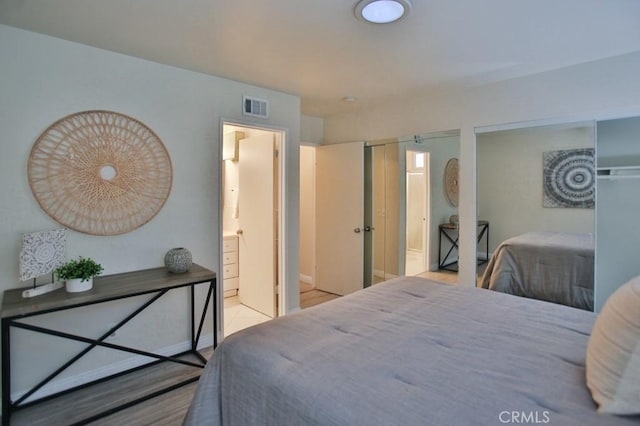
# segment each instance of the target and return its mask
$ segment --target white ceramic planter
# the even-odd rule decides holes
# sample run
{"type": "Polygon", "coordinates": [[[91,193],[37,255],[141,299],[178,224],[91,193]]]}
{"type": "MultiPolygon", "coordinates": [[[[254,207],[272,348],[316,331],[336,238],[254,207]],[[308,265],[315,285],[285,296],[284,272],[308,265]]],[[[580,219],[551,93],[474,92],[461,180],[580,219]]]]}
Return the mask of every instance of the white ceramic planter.
{"type": "Polygon", "coordinates": [[[66,287],[66,292],[73,293],[87,291],[93,288],[93,278],[91,278],[87,281],[81,281],[81,279],[72,279],[66,280],[65,288],[66,287]]]}

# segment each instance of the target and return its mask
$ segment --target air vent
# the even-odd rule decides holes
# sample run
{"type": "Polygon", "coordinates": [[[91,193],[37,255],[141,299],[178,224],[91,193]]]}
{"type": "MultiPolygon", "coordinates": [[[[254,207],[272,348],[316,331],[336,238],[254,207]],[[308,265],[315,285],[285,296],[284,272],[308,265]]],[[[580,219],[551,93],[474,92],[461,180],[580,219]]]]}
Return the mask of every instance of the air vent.
{"type": "Polygon", "coordinates": [[[268,118],[268,101],[266,100],[244,96],[243,99],[243,114],[249,116],[263,118],[268,118]]]}

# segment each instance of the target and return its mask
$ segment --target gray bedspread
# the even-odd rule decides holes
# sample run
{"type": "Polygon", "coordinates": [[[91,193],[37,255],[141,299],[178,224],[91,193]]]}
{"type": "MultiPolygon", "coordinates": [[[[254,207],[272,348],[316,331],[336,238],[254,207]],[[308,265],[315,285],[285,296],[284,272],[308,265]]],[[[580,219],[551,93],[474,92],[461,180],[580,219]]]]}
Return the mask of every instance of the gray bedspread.
{"type": "Polygon", "coordinates": [[[404,277],[382,283],[339,299],[258,325],[230,336],[216,349],[201,378],[185,423],[192,426],[213,425],[500,425],[514,422],[512,418],[551,425],[638,425],[639,417],[618,417],[598,414],[585,384],[585,352],[595,313],[481,289],[443,284],[415,277],[404,277]]]}
{"type": "Polygon", "coordinates": [[[594,277],[594,242],[593,235],[587,234],[552,232],[531,232],[508,239],[501,243],[493,254],[480,281],[479,286],[500,292],[557,303],[593,311],[594,277]]]}

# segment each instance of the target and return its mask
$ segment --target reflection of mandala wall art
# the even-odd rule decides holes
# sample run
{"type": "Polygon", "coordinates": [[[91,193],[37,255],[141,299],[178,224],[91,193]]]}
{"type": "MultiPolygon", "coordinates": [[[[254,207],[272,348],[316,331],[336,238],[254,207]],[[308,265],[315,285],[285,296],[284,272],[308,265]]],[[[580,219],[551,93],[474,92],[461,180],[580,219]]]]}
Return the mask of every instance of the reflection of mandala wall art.
{"type": "Polygon", "coordinates": [[[544,207],[592,208],[595,204],[595,173],[594,148],[590,148],[543,152],[544,168],[544,207]]]}
{"type": "Polygon", "coordinates": [[[445,196],[450,205],[456,207],[458,206],[459,183],[459,163],[457,158],[451,158],[447,163],[445,167],[444,180],[444,184],[445,196]]]}
{"type": "Polygon", "coordinates": [[[65,261],[66,229],[57,229],[55,230],[23,234],[22,246],[20,254],[20,280],[24,281],[50,273],[66,262],[65,261]]]}
{"type": "Polygon", "coordinates": [[[116,235],[131,231],[150,221],[164,205],[170,193],[172,182],[172,166],[167,150],[157,135],[140,121],[119,113],[107,111],[86,111],[67,116],[51,125],[39,138],[33,146],[28,164],[29,183],[33,193],[41,207],[54,219],[69,228],[92,235],[116,235]]]}

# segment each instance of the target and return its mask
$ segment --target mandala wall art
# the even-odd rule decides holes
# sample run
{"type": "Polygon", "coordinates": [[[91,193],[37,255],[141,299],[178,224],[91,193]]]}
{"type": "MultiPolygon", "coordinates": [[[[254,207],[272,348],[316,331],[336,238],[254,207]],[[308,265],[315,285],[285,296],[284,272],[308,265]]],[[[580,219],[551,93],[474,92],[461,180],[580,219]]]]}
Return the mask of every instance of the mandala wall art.
{"type": "Polygon", "coordinates": [[[159,137],[148,127],[136,119],[112,111],[86,111],[69,115],[54,123],[41,135],[32,148],[28,163],[28,178],[33,193],[40,206],[55,220],[68,228],[92,235],[116,235],[131,231],[150,221],[165,204],[172,186],[172,166],[168,152],[159,137]]]}
{"type": "Polygon", "coordinates": [[[543,207],[594,208],[595,202],[595,188],[596,176],[594,155],[596,151],[592,148],[586,148],[543,152],[544,174],[544,196],[543,207]]]}
{"type": "Polygon", "coordinates": [[[65,263],[66,229],[57,229],[46,231],[23,234],[22,245],[20,255],[20,280],[24,281],[35,278],[50,273],[60,266],[65,263]]]}
{"type": "Polygon", "coordinates": [[[447,163],[445,167],[444,180],[444,188],[445,196],[449,204],[454,207],[458,207],[459,185],[459,163],[457,158],[451,158],[447,163]]]}

